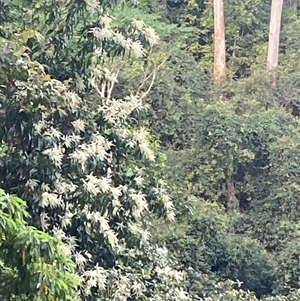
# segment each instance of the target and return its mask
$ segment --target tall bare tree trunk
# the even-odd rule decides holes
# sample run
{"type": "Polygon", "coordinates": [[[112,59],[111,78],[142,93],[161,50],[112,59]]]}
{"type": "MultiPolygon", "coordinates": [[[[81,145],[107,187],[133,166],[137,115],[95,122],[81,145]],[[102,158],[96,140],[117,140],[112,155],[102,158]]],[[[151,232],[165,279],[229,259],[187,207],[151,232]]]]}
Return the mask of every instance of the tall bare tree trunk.
{"type": "Polygon", "coordinates": [[[223,0],[214,0],[214,57],[214,77],[215,83],[220,83],[225,79],[226,75],[226,59],[225,36],[225,32],[224,9],[224,5],[223,0]]]}
{"type": "MultiPolygon", "coordinates": [[[[283,0],[272,0],[271,13],[270,27],[269,36],[268,50],[267,65],[267,69],[268,73],[269,73],[273,72],[276,67],[277,69],[278,64],[278,60],[279,46],[280,36],[281,18],[282,14],[283,0]]],[[[275,74],[271,74],[271,81],[270,83],[271,87],[275,88],[277,83],[277,79],[275,74]]]]}

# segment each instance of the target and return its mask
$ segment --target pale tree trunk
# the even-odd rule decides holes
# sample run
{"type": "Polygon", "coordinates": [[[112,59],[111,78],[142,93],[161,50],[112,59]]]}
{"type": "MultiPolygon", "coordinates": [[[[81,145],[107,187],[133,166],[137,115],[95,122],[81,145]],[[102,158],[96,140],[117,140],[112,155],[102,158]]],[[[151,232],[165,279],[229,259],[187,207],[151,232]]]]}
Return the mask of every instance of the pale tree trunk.
{"type": "MultiPolygon", "coordinates": [[[[283,0],[272,0],[271,13],[270,27],[269,36],[268,50],[267,65],[267,70],[269,74],[274,71],[275,68],[277,68],[278,64],[279,45],[280,37],[281,18],[282,14],[283,0]]],[[[271,87],[275,88],[277,83],[276,75],[275,74],[271,74],[271,81],[270,83],[271,87]]]]}
{"type": "Polygon", "coordinates": [[[214,0],[214,57],[214,77],[215,83],[220,83],[225,79],[226,75],[226,59],[225,36],[225,32],[224,9],[224,5],[223,0],[214,0]]]}

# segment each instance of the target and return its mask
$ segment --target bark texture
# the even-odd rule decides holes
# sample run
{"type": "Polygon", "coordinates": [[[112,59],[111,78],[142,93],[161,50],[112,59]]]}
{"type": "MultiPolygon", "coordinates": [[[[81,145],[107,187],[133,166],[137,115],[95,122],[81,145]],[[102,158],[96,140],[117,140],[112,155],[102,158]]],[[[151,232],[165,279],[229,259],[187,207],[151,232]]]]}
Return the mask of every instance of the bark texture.
{"type": "Polygon", "coordinates": [[[274,89],[276,86],[277,79],[276,76],[273,72],[276,67],[277,69],[278,63],[279,44],[280,38],[281,18],[282,14],[283,0],[272,0],[271,12],[270,27],[269,36],[268,49],[267,66],[267,70],[271,77],[270,82],[270,84],[274,89]]]}
{"type": "Polygon", "coordinates": [[[224,5],[223,0],[214,0],[214,57],[214,77],[215,83],[220,83],[225,79],[226,75],[226,59],[225,36],[225,32],[224,9],[224,5]]]}

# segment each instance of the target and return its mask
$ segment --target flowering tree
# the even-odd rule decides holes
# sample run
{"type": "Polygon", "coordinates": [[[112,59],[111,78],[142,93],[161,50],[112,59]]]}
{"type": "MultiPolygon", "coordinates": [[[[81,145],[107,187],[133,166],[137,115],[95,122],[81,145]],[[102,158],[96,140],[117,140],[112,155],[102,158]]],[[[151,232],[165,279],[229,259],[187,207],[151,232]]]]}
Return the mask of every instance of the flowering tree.
{"type": "Polygon", "coordinates": [[[143,99],[151,89],[159,65],[145,71],[145,76],[136,92],[121,99],[113,99],[112,94],[119,73],[123,66],[134,57],[138,60],[150,54],[159,40],[155,32],[141,21],[134,20],[123,34],[112,26],[113,19],[103,13],[88,30],[87,37],[94,41],[88,66],[79,76],[73,68],[71,73],[74,77],[62,80],[52,72],[61,68],[55,61],[60,61],[63,49],[47,49],[48,59],[41,63],[32,58],[42,58],[41,52],[36,51],[36,45],[45,46],[51,38],[37,31],[21,31],[16,35],[7,30],[0,40],[1,83],[0,92],[1,102],[0,117],[3,122],[0,131],[0,138],[6,146],[7,151],[0,159],[1,172],[0,183],[8,192],[17,194],[27,200],[31,216],[30,223],[45,231],[51,233],[65,242],[64,253],[76,262],[76,272],[82,283],[78,292],[82,300],[136,300],[180,300],[189,298],[181,286],[185,275],[176,270],[166,251],[150,244],[151,222],[155,216],[163,216],[171,222],[174,218],[174,207],[166,192],[166,186],[159,171],[161,164],[157,144],[146,128],[134,126],[134,116],[144,108],[143,99]],[[111,54],[117,49],[122,49],[123,58],[111,54]]]}

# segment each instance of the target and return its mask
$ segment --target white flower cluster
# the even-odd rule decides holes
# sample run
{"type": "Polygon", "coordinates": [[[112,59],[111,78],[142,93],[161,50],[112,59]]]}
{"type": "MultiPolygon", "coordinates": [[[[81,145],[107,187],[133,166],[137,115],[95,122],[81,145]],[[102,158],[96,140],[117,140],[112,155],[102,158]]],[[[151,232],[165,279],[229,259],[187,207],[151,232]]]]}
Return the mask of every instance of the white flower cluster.
{"type": "MultiPolygon", "coordinates": [[[[192,300],[182,287],[175,285],[169,285],[164,283],[158,284],[154,283],[154,288],[152,289],[152,293],[150,297],[146,297],[147,289],[146,283],[141,280],[148,274],[145,270],[136,271],[130,268],[124,268],[120,266],[108,270],[96,265],[93,269],[89,269],[84,271],[81,277],[82,283],[85,283],[83,290],[86,296],[91,295],[92,288],[99,288],[102,292],[102,300],[111,300],[126,301],[134,296],[138,299],[153,301],[159,300],[162,301],[190,301],[192,300]]],[[[172,269],[165,269],[164,273],[160,273],[159,277],[169,278],[170,283],[178,284],[184,280],[185,275],[181,272],[177,272],[172,269]]]]}
{"type": "Polygon", "coordinates": [[[110,124],[119,125],[119,124],[124,122],[133,111],[138,111],[142,109],[143,107],[142,100],[138,98],[133,95],[127,97],[123,100],[107,99],[105,100],[104,105],[101,109],[104,114],[106,121],[110,123],[110,124]]]}
{"type": "MultiPolygon", "coordinates": [[[[91,31],[95,37],[101,41],[108,40],[112,41],[118,45],[122,46],[127,52],[132,52],[137,58],[144,57],[145,53],[143,46],[138,38],[140,35],[144,35],[146,39],[149,43],[151,47],[158,44],[159,39],[154,29],[145,25],[143,21],[137,20],[132,20],[132,27],[135,29],[131,32],[135,37],[134,41],[131,37],[126,37],[119,32],[113,30],[110,26],[113,21],[113,18],[108,16],[109,15],[105,15],[100,17],[99,22],[99,27],[92,28],[91,31]]],[[[98,49],[97,52],[102,54],[102,51],[98,49]]]]}

